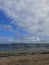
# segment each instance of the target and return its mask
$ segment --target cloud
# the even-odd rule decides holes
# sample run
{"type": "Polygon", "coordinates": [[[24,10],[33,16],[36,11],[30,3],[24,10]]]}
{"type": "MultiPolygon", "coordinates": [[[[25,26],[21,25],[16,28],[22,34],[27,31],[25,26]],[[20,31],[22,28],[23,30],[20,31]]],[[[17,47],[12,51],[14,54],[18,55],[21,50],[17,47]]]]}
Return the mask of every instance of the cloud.
{"type": "Polygon", "coordinates": [[[21,33],[18,31],[19,27],[17,26],[14,30],[13,26],[14,27],[13,25],[7,25],[3,24],[5,25],[1,24],[0,25],[0,29],[4,30],[9,31],[16,35],[23,36],[27,35],[27,32],[26,34],[22,33],[21,33]]]}
{"type": "MultiPolygon", "coordinates": [[[[44,35],[47,36],[49,35],[49,1],[47,0],[0,0],[0,10],[3,10],[5,12],[6,16],[11,18],[13,21],[12,20],[11,24],[15,24],[21,27],[25,30],[31,34],[32,34],[33,37],[33,34],[38,35],[37,38],[39,35],[42,36],[44,35]]],[[[31,36],[30,39],[32,38],[31,36]]]]}
{"type": "Polygon", "coordinates": [[[6,43],[5,44],[13,43],[16,42],[16,39],[12,37],[5,37],[7,36],[4,37],[0,36],[0,43],[2,44],[6,43]]]}
{"type": "Polygon", "coordinates": [[[1,29],[9,30],[13,28],[9,25],[2,25],[1,23],[0,28],[1,29]]]}
{"type": "Polygon", "coordinates": [[[1,34],[0,41],[2,40],[3,41],[5,42],[6,41],[8,42],[9,39],[9,42],[13,42],[11,41],[16,42],[21,42],[19,41],[23,42],[21,41],[25,42],[22,40],[24,40],[26,35],[29,35],[26,33],[27,34],[21,33],[18,31],[19,27],[18,27],[14,29],[13,26],[14,25],[4,25],[6,24],[2,25],[4,24],[0,24],[0,30],[4,30],[10,32],[15,36],[11,37],[7,37],[9,36],[2,37],[2,36],[1,34]],[[14,37],[14,38],[13,39],[13,37],[14,37]],[[4,41],[4,40],[5,40],[5,41],[4,41]]]}
{"type": "Polygon", "coordinates": [[[7,43],[29,43],[36,42],[36,43],[40,41],[41,40],[37,37],[31,37],[33,38],[29,37],[28,38],[26,37],[24,38],[23,36],[24,39],[23,40],[19,38],[12,37],[0,36],[0,43],[4,44],[3,43],[9,44],[7,43]]]}

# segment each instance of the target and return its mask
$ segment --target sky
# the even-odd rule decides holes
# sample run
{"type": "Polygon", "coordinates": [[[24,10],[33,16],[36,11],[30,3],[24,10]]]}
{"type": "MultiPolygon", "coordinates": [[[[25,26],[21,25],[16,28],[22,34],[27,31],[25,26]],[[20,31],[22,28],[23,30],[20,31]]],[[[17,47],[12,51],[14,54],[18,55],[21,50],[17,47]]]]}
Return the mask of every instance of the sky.
{"type": "Polygon", "coordinates": [[[42,43],[49,43],[49,0],[0,0],[0,43],[39,43],[37,42],[42,43]]]}

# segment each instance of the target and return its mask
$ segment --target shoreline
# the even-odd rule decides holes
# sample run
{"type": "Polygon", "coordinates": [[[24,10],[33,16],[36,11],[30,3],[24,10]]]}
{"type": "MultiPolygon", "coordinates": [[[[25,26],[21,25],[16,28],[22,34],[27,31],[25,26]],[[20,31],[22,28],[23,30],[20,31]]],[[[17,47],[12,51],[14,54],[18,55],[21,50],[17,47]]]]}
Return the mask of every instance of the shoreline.
{"type": "Polygon", "coordinates": [[[22,56],[9,57],[0,58],[0,65],[49,65],[49,54],[45,54],[47,55],[34,55],[22,56]]]}
{"type": "Polygon", "coordinates": [[[49,54],[49,50],[37,50],[39,51],[36,50],[34,51],[21,51],[15,52],[17,51],[13,52],[7,52],[9,51],[5,52],[0,52],[0,58],[7,57],[9,57],[14,56],[12,57],[18,56],[22,56],[35,55],[44,55],[49,54]]]}
{"type": "Polygon", "coordinates": [[[22,51],[18,52],[20,51],[16,52],[7,52],[9,51],[5,52],[0,52],[0,65],[49,65],[49,50],[45,51],[47,50],[38,50],[40,51],[36,50],[34,51],[24,51],[20,52],[22,51]]]}

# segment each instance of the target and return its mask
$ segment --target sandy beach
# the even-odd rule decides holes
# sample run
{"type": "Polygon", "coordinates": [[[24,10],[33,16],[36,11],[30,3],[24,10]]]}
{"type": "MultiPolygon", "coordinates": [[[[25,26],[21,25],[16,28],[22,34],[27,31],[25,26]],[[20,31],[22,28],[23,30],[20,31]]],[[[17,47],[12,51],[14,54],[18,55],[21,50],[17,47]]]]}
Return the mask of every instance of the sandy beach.
{"type": "Polygon", "coordinates": [[[21,53],[20,52],[18,53],[19,55],[16,55],[17,53],[16,52],[12,52],[9,54],[9,52],[2,52],[2,53],[0,52],[0,65],[49,65],[49,51],[35,51],[36,53],[33,54],[34,51],[33,52],[27,52],[27,53],[26,52],[21,52],[21,53]],[[1,57],[1,54],[3,57],[1,57]],[[8,55],[7,57],[6,55],[8,55]],[[25,53],[26,53],[26,54],[25,53]],[[27,54],[28,53],[28,54],[27,54]],[[22,54],[22,55],[21,54],[22,54]],[[3,56],[4,55],[4,56],[3,56]],[[13,55],[13,56],[12,56],[13,55]],[[15,55],[15,56],[14,56],[15,55]]]}

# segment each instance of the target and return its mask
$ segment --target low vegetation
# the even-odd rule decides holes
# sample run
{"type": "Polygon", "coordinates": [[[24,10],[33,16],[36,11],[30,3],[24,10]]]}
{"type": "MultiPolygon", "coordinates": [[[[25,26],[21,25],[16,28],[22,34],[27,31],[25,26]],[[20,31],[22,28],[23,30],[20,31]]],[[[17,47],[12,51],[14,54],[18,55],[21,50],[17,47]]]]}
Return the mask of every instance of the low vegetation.
{"type": "Polygon", "coordinates": [[[22,51],[20,52],[0,52],[0,58],[5,57],[15,56],[13,57],[17,56],[22,56],[35,55],[40,55],[49,54],[49,51],[22,51]]]}
{"type": "Polygon", "coordinates": [[[16,52],[0,52],[0,65],[49,65],[49,51],[43,51],[45,50],[41,51],[28,51],[16,52]]]}

